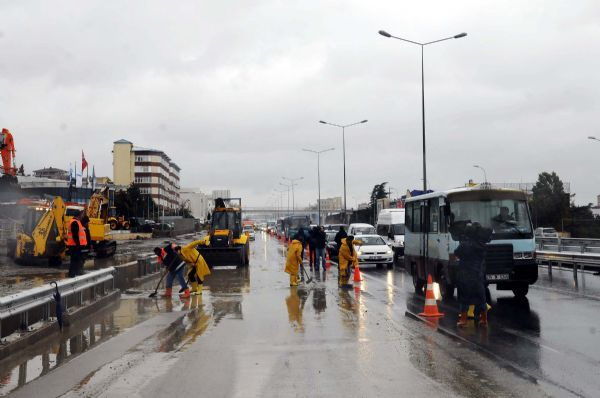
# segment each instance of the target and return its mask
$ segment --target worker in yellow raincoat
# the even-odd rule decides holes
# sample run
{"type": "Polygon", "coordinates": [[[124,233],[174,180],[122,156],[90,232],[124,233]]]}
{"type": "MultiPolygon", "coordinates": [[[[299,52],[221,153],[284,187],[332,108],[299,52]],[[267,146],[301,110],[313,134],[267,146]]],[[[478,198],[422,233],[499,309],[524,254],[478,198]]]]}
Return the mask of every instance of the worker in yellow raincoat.
{"type": "Polygon", "coordinates": [[[358,260],[356,248],[352,247],[355,245],[361,243],[353,239],[355,238],[351,235],[341,240],[341,245],[339,251],[339,266],[338,281],[339,287],[344,288],[352,287],[349,283],[350,269],[350,264],[354,267],[358,267],[358,260]]]}
{"type": "Polygon", "coordinates": [[[302,263],[303,241],[303,237],[297,234],[292,241],[288,248],[286,263],[285,268],[285,272],[290,275],[290,286],[298,286],[298,277],[299,269],[302,263]]]}
{"type": "Polygon", "coordinates": [[[202,287],[205,277],[210,274],[209,268],[203,257],[196,248],[198,245],[203,244],[204,240],[196,240],[182,247],[180,251],[181,256],[187,264],[187,269],[186,273],[192,288],[192,294],[198,295],[202,294],[202,287]]]}

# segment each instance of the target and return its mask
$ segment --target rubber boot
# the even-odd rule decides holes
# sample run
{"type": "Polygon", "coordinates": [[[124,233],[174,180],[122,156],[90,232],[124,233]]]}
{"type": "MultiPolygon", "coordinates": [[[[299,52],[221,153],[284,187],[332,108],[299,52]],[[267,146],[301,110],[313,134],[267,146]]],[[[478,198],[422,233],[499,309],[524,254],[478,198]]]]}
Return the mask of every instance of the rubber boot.
{"type": "Polygon", "coordinates": [[[468,309],[467,314],[468,319],[474,319],[475,317],[475,307],[474,305],[470,305],[468,309]]]}
{"type": "Polygon", "coordinates": [[[488,326],[487,311],[486,309],[486,311],[482,311],[480,314],[479,322],[479,326],[483,327],[487,327],[488,326]]]}
{"type": "Polygon", "coordinates": [[[172,295],[172,288],[165,288],[165,292],[160,296],[167,298],[170,298],[172,295]]]}
{"type": "Polygon", "coordinates": [[[202,295],[203,285],[203,283],[198,283],[196,287],[196,295],[202,295]]]}
{"type": "Polygon", "coordinates": [[[181,298],[189,298],[190,296],[190,290],[189,288],[185,288],[183,292],[179,294],[181,298]]]}
{"type": "Polygon", "coordinates": [[[459,319],[457,323],[457,326],[460,327],[466,327],[468,319],[467,312],[461,312],[459,315],[459,319]]]}
{"type": "Polygon", "coordinates": [[[196,294],[198,286],[198,283],[194,281],[195,282],[190,282],[191,288],[191,294],[194,295],[196,294]]]}
{"type": "Polygon", "coordinates": [[[298,286],[298,284],[297,275],[291,274],[290,275],[290,287],[297,286],[298,286]]]}

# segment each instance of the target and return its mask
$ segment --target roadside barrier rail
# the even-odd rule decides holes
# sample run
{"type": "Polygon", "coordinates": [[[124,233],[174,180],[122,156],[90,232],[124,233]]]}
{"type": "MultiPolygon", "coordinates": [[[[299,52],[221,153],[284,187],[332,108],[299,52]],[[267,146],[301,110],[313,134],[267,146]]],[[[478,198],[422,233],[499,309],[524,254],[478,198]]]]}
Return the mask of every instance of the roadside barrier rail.
{"type": "Polygon", "coordinates": [[[600,254],[600,239],[582,238],[536,238],[536,249],[543,251],[567,252],[588,253],[596,253],[600,254]]]}
{"type": "MultiPolygon", "coordinates": [[[[47,320],[53,315],[55,316],[53,303],[54,299],[53,295],[56,290],[54,285],[48,284],[0,298],[0,337],[4,337],[18,329],[27,330],[30,325],[41,320],[47,320]]],[[[58,289],[61,295],[63,312],[72,306],[81,305],[87,300],[95,300],[98,295],[103,296],[115,289],[115,282],[114,277],[117,270],[113,267],[93,271],[77,277],[57,281],[58,289]]]]}

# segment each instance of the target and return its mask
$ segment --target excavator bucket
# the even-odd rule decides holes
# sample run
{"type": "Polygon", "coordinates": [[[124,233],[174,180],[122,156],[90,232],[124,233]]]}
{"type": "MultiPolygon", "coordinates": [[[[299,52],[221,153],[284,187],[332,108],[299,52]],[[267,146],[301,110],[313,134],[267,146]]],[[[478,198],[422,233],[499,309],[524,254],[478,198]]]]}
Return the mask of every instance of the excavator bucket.
{"type": "Polygon", "coordinates": [[[198,246],[197,249],[211,268],[217,266],[244,266],[247,264],[245,246],[223,247],[218,247],[198,246]]]}

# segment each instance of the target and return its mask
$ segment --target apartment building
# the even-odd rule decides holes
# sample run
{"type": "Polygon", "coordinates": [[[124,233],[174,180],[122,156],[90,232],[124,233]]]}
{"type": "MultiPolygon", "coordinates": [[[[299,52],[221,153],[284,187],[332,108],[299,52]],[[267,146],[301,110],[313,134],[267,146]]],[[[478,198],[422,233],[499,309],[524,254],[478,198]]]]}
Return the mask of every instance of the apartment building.
{"type": "Polygon", "coordinates": [[[142,194],[149,194],[158,205],[173,209],[178,208],[180,204],[180,168],[166,153],[160,150],[135,146],[129,141],[122,139],[114,142],[113,149],[113,182],[118,185],[129,185],[134,182],[139,186],[142,194]]]}

